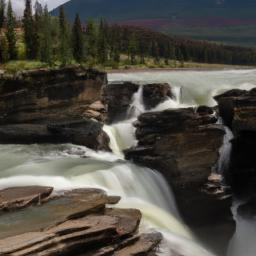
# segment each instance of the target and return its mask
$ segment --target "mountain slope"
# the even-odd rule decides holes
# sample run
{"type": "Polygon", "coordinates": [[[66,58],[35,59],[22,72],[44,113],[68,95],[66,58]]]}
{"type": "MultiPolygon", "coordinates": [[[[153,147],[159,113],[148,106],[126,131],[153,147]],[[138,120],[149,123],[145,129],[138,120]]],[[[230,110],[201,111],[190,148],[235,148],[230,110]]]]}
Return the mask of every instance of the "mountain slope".
{"type": "MultiPolygon", "coordinates": [[[[130,0],[126,1],[122,0],[71,0],[64,5],[67,15],[72,20],[78,11],[84,21],[90,17],[97,18],[104,17],[110,21],[153,28],[157,30],[175,34],[188,36],[199,39],[206,39],[236,44],[247,44],[256,45],[256,0],[162,0],[130,0]]],[[[58,11],[56,8],[52,14],[57,15],[58,11]]]]}

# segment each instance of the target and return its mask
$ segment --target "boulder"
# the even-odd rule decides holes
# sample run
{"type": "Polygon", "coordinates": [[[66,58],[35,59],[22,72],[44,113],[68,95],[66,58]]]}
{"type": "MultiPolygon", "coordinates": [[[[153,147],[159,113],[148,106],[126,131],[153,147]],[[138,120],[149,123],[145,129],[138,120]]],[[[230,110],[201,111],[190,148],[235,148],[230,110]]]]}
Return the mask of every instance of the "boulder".
{"type": "Polygon", "coordinates": [[[134,94],[138,92],[139,89],[142,85],[142,93],[140,96],[146,110],[154,108],[159,104],[171,97],[173,97],[170,85],[166,83],[156,83],[140,85],[140,84],[129,82],[118,82],[112,83],[107,85],[104,89],[103,98],[104,103],[106,104],[108,109],[106,114],[108,115],[107,120],[110,123],[123,120],[127,117],[128,112],[131,107],[131,103],[133,102],[134,94]]]}
{"type": "Polygon", "coordinates": [[[104,87],[103,96],[103,101],[105,105],[106,103],[107,109],[107,123],[111,123],[125,119],[128,111],[132,102],[133,96],[138,90],[140,85],[130,82],[117,82],[115,83],[111,83],[104,87]]]}
{"type": "Polygon", "coordinates": [[[154,108],[159,104],[163,102],[169,98],[173,97],[170,85],[166,83],[154,83],[152,84],[147,84],[143,85],[143,99],[144,105],[147,110],[154,108]]]}
{"type": "MultiPolygon", "coordinates": [[[[7,255],[15,256],[42,255],[49,256],[62,255],[123,255],[152,255],[155,251],[162,239],[162,235],[158,233],[139,234],[138,229],[141,219],[141,215],[140,211],[133,209],[125,209],[107,208],[106,205],[112,203],[116,203],[121,199],[117,197],[108,197],[104,191],[96,189],[78,189],[68,192],[64,192],[58,196],[48,196],[47,200],[42,200],[42,204],[32,206],[27,204],[23,210],[19,212],[18,208],[13,208],[12,212],[3,212],[0,215],[0,225],[1,229],[0,238],[0,255],[7,255]]],[[[28,197],[33,197],[36,192],[45,196],[45,191],[51,191],[51,188],[35,187],[25,187],[23,188],[11,188],[0,192],[3,199],[7,201],[20,200],[23,196],[28,197]],[[20,195],[14,194],[20,192],[20,195]]]]}
{"type": "Polygon", "coordinates": [[[197,112],[192,108],[178,109],[147,113],[140,115],[135,125],[137,129],[136,134],[138,145],[134,148],[129,149],[125,151],[126,159],[135,161],[134,162],[148,167],[157,170],[162,173],[173,189],[175,193],[179,207],[186,221],[191,224],[200,223],[209,220],[209,215],[216,219],[223,216],[223,208],[229,212],[230,201],[218,202],[216,195],[210,195],[204,192],[204,185],[208,182],[208,178],[211,174],[214,166],[218,160],[219,156],[219,150],[223,142],[224,130],[222,125],[216,124],[217,119],[212,113],[207,115],[203,110],[203,114],[197,112]],[[216,207],[217,203],[222,206],[216,207]],[[202,209],[202,205],[206,206],[202,209]],[[188,213],[187,209],[190,209],[188,213]],[[213,214],[214,212],[219,214],[213,214]]]}

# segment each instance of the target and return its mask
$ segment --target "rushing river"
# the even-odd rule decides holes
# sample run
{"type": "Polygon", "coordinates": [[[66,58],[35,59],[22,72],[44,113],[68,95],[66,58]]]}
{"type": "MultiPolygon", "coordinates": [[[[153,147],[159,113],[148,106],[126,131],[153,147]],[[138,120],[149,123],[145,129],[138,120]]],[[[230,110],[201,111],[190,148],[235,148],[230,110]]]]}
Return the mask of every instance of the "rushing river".
{"type": "MultiPolygon", "coordinates": [[[[197,241],[190,230],[184,225],[179,215],[172,192],[166,182],[160,174],[147,168],[139,167],[124,160],[122,150],[136,144],[132,123],[137,115],[145,111],[141,96],[141,90],[134,95],[133,103],[131,109],[132,113],[127,113],[127,120],[108,126],[103,127],[111,139],[110,146],[114,153],[96,152],[83,147],[68,144],[64,145],[0,145],[0,189],[15,186],[38,185],[54,186],[56,194],[66,189],[85,187],[97,187],[106,190],[109,194],[118,195],[122,197],[119,207],[137,208],[141,210],[143,214],[142,230],[158,230],[164,234],[165,239],[159,251],[159,255],[172,255],[172,247],[182,255],[191,256],[207,256],[214,255],[197,241]]],[[[256,70],[238,70],[236,71],[209,71],[199,72],[195,71],[145,72],[109,74],[109,81],[113,82],[120,80],[147,82],[169,82],[177,99],[170,99],[156,107],[157,110],[187,106],[196,106],[202,104],[214,106],[215,102],[211,97],[230,88],[250,89],[256,86],[256,70]]],[[[229,256],[242,256],[232,252],[238,245],[242,246],[243,242],[239,237],[238,230],[231,244],[229,256]]],[[[223,164],[230,148],[227,140],[222,148],[224,158],[219,165],[223,164]]],[[[9,224],[8,219],[0,219],[0,230],[8,229],[9,224]]],[[[243,256],[256,256],[252,252],[243,256]]]]}

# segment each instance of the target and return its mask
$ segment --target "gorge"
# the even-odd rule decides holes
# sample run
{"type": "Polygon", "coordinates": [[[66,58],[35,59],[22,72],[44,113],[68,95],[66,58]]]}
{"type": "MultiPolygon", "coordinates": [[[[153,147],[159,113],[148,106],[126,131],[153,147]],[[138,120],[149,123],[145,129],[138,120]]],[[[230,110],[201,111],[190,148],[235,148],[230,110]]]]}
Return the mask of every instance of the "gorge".
{"type": "MultiPolygon", "coordinates": [[[[114,200],[119,208],[132,208],[140,210],[143,216],[140,228],[140,234],[149,234],[156,231],[163,235],[163,239],[155,254],[159,255],[198,256],[218,255],[241,256],[241,252],[247,251],[246,256],[254,256],[253,225],[254,219],[244,217],[248,212],[253,214],[254,200],[249,201],[249,211],[238,206],[245,197],[241,188],[247,187],[248,180],[252,181],[250,195],[254,194],[255,165],[254,158],[255,136],[255,100],[256,70],[188,71],[160,71],[111,73],[106,76],[103,72],[87,71],[81,68],[68,68],[63,71],[43,71],[21,74],[15,77],[5,77],[6,84],[1,84],[0,97],[1,124],[0,129],[0,190],[14,187],[45,186],[54,188],[54,196],[62,196],[64,191],[71,193],[75,189],[103,189],[108,195],[121,196],[121,201],[114,200]],[[240,196],[239,201],[231,198],[232,190],[226,187],[221,176],[231,185],[233,192],[240,196]],[[235,231],[231,213],[231,203],[237,225],[236,232],[229,246],[229,241],[235,231]],[[227,163],[229,159],[235,175],[231,177],[227,163]],[[230,142],[233,130],[232,148],[230,142]]],[[[12,235],[17,225],[24,225],[24,218],[35,224],[51,216],[49,211],[39,215],[34,207],[3,214],[0,208],[0,234],[6,232],[12,235]]],[[[157,241],[152,245],[156,247],[162,238],[142,235],[142,241],[157,241]]],[[[132,255],[119,250],[115,255],[132,255]]],[[[113,255],[111,254],[94,254],[90,251],[86,255],[113,255]]],[[[111,204],[111,199],[106,199],[105,204],[111,204]]],[[[0,251],[3,243],[0,236],[0,251]]],[[[108,217],[112,214],[105,213],[108,217]]]]}

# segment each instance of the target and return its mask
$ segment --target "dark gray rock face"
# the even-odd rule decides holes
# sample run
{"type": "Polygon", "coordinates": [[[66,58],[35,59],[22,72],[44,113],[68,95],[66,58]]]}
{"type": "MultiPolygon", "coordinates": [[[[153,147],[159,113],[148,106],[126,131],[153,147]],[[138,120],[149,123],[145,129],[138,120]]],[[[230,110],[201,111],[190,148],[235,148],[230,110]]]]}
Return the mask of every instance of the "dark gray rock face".
{"type": "Polygon", "coordinates": [[[105,106],[101,103],[102,89],[106,83],[107,79],[106,73],[85,69],[80,66],[73,66],[60,69],[50,70],[46,69],[31,71],[26,71],[12,75],[4,75],[0,77],[0,143],[20,143],[24,144],[39,143],[72,143],[86,146],[95,150],[102,149],[108,150],[108,136],[102,131],[102,123],[96,121],[104,121],[105,117],[105,106]]]}
{"type": "MultiPolygon", "coordinates": [[[[176,195],[178,205],[187,220],[191,223],[201,222],[207,219],[208,215],[213,217],[213,212],[219,211],[220,215],[220,208],[216,207],[216,197],[207,195],[202,192],[204,185],[206,184],[214,166],[218,160],[219,156],[219,150],[223,142],[224,131],[222,125],[215,124],[217,120],[216,117],[210,114],[201,114],[190,108],[185,109],[169,110],[161,112],[144,113],[138,118],[136,135],[138,142],[137,147],[129,149],[125,151],[126,158],[135,162],[160,171],[171,185],[176,195]],[[202,210],[201,208],[202,204],[206,207],[202,210]],[[188,206],[190,210],[188,214],[188,206]]],[[[221,202],[224,208],[228,209],[229,205],[221,202]]]]}
{"type": "Polygon", "coordinates": [[[227,179],[231,184],[236,193],[245,192],[255,193],[256,177],[256,163],[255,159],[256,155],[255,153],[256,143],[256,88],[249,91],[239,90],[232,90],[216,97],[219,107],[221,116],[226,124],[230,127],[234,134],[234,138],[232,142],[233,146],[232,149],[230,170],[226,173],[227,179]]]}
{"type": "Polygon", "coordinates": [[[132,102],[133,96],[138,90],[140,85],[130,82],[119,82],[121,83],[117,83],[109,84],[104,87],[103,98],[104,103],[107,105],[107,116],[108,114],[107,121],[108,123],[112,123],[115,121],[119,121],[125,119],[127,115],[127,112],[132,102]]]}
{"type": "Polygon", "coordinates": [[[168,97],[172,97],[171,89],[169,84],[163,83],[156,84],[156,83],[152,84],[148,84],[140,85],[135,83],[129,82],[122,82],[118,83],[108,84],[104,89],[103,98],[104,102],[107,106],[108,110],[108,116],[107,121],[110,123],[117,121],[123,120],[127,118],[128,110],[130,109],[134,94],[138,92],[141,85],[142,87],[142,93],[141,97],[144,105],[147,110],[154,108],[159,104],[166,100],[168,97]]]}
{"type": "Polygon", "coordinates": [[[74,118],[81,117],[90,105],[96,101],[101,100],[102,88],[106,83],[107,79],[106,73],[101,72],[94,70],[88,70],[81,67],[72,67],[74,66],[60,69],[46,69],[20,72],[15,75],[4,76],[0,77],[0,115],[2,124],[19,123],[38,123],[54,121],[61,121],[74,118]]]}
{"type": "Polygon", "coordinates": [[[147,84],[143,86],[143,99],[144,105],[147,110],[154,108],[160,103],[164,102],[168,97],[173,97],[170,85],[166,83],[162,83],[164,84],[147,84]]]}

